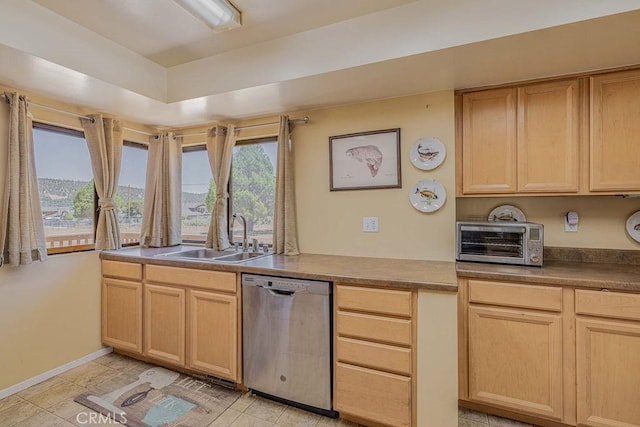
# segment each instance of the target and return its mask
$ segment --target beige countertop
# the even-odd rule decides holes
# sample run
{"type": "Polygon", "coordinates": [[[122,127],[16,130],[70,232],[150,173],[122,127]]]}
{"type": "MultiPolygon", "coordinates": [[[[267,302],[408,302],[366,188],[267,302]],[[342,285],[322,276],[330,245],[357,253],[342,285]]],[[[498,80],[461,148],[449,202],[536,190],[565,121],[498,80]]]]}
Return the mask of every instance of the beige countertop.
{"type": "Polygon", "coordinates": [[[341,283],[400,288],[406,288],[453,292],[457,292],[456,263],[450,262],[359,257],[313,254],[303,254],[296,256],[273,255],[235,264],[158,257],[159,254],[197,248],[188,246],[177,246],[166,248],[127,248],[119,250],[101,251],[100,259],[190,268],[223,271],[240,272],[331,281],[341,283]]]}
{"type": "Polygon", "coordinates": [[[566,286],[580,288],[603,289],[630,291],[640,291],[640,265],[635,265],[608,263],[571,262],[554,260],[545,262],[543,267],[531,267],[476,263],[472,262],[456,262],[457,275],[461,277],[524,282],[534,284],[566,286]]]}

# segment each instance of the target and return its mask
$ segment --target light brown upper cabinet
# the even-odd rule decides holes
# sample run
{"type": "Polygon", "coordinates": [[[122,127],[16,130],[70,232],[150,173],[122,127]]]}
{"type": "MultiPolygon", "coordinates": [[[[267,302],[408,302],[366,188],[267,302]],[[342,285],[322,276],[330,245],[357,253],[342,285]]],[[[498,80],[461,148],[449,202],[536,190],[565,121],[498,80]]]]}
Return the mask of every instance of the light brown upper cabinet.
{"type": "Polygon", "coordinates": [[[579,152],[579,86],[577,78],[572,80],[518,87],[517,124],[517,192],[578,192],[579,152]]]}
{"type": "Polygon", "coordinates": [[[533,193],[570,193],[579,191],[580,140],[579,83],[577,79],[535,84],[514,88],[506,88],[462,94],[462,151],[461,174],[463,195],[533,193]]]}
{"type": "Polygon", "coordinates": [[[599,75],[591,77],[590,172],[590,191],[640,191],[640,69],[599,75]]]}
{"type": "Polygon", "coordinates": [[[510,88],[467,93],[462,96],[463,123],[462,171],[462,186],[464,194],[478,194],[511,193],[516,192],[516,89],[510,88]]]}

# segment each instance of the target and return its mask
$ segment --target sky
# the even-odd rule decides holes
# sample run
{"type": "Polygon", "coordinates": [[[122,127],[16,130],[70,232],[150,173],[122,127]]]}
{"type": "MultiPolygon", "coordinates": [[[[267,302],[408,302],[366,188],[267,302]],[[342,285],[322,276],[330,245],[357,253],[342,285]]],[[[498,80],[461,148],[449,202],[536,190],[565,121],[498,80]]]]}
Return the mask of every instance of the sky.
{"type": "MultiPolygon", "coordinates": [[[[36,169],[38,178],[52,178],[82,181],[88,181],[93,178],[89,153],[84,138],[67,135],[40,129],[34,129],[33,133],[36,169]]],[[[207,155],[205,151],[194,151],[183,154],[182,188],[184,192],[199,193],[206,193],[210,182],[212,178],[212,174],[207,155]]],[[[147,150],[124,146],[123,151],[119,185],[140,188],[144,188],[146,176],[147,158],[147,150]]],[[[277,143],[266,143],[263,147],[275,170],[277,143]]]]}

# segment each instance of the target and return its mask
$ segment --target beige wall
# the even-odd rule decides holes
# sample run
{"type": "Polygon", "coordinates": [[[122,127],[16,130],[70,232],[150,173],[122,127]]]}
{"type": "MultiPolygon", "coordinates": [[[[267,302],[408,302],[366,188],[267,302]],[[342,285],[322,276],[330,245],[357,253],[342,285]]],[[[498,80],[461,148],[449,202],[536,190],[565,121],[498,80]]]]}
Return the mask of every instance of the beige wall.
{"type": "MultiPolygon", "coordinates": [[[[47,261],[19,267],[1,266],[0,274],[0,391],[8,387],[75,360],[102,348],[100,340],[100,265],[97,251],[71,254],[50,256],[47,261]]],[[[6,164],[7,160],[8,110],[6,103],[0,101],[0,135],[5,136],[0,139],[0,201],[4,197],[6,164]]],[[[71,127],[79,125],[77,118],[53,113],[48,110],[32,108],[35,119],[71,127]]],[[[67,110],[76,111],[72,106],[62,105],[50,100],[42,100],[47,105],[54,105],[67,110]]],[[[8,89],[0,85],[0,92],[8,89]]]]}
{"type": "Polygon", "coordinates": [[[457,343],[457,293],[429,291],[419,291],[418,295],[417,364],[417,425],[423,427],[457,427],[458,423],[457,407],[458,395],[457,343]]]}
{"type": "Polygon", "coordinates": [[[100,341],[100,265],[97,251],[52,256],[46,261],[18,267],[3,266],[0,270],[0,342],[2,346],[0,353],[0,390],[85,356],[102,348],[100,341]]]}
{"type": "Polygon", "coordinates": [[[296,127],[292,135],[296,145],[296,188],[300,247],[303,252],[346,255],[439,260],[454,260],[455,187],[454,136],[454,99],[452,91],[446,91],[312,111],[293,115],[297,117],[308,115],[311,122],[296,127]],[[396,189],[329,192],[329,136],[397,127],[401,129],[402,188],[396,189]],[[438,179],[447,189],[447,203],[437,212],[428,214],[417,211],[409,204],[409,191],[418,180],[430,178],[438,179]],[[412,145],[418,138],[432,136],[439,138],[447,148],[447,157],[440,167],[432,171],[420,171],[410,163],[409,152],[412,145]],[[377,216],[379,220],[379,233],[362,233],[362,220],[363,216],[377,216]]]}
{"type": "Polygon", "coordinates": [[[497,206],[505,204],[513,205],[521,209],[529,221],[542,223],[545,227],[545,246],[640,250],[640,244],[631,239],[626,233],[625,226],[628,217],[633,213],[640,210],[640,199],[625,199],[613,196],[584,196],[582,197],[530,197],[508,198],[460,198],[457,202],[457,218],[464,219],[479,217],[486,218],[491,210],[497,206]],[[564,215],[569,211],[576,211],[579,216],[579,226],[577,232],[564,232],[564,215]]]}

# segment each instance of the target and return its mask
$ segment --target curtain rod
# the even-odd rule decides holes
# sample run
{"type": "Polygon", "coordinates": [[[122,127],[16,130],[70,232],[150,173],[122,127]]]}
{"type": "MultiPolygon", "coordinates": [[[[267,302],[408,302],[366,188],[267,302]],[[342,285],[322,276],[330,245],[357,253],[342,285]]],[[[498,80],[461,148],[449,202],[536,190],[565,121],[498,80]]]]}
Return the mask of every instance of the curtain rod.
{"type": "MultiPolygon", "coordinates": [[[[268,123],[263,123],[236,127],[235,130],[239,130],[252,128],[269,126],[278,124],[281,122],[270,122],[268,123]]],[[[195,132],[197,133],[176,134],[175,137],[196,136],[207,135],[207,132],[195,132]]],[[[299,119],[291,119],[289,123],[302,123],[307,124],[309,121],[309,116],[304,117],[299,119]]]]}
{"type": "MultiPolygon", "coordinates": [[[[87,116],[64,110],[31,101],[29,103],[35,106],[79,118],[82,118],[92,120],[92,118],[87,116]]],[[[265,123],[236,127],[235,129],[237,130],[269,126],[279,124],[279,122],[268,122],[270,123],[265,123]]],[[[124,130],[126,130],[150,136],[157,135],[157,133],[151,133],[131,128],[123,127],[124,130]]],[[[303,123],[305,124],[309,122],[309,116],[302,117],[304,118],[290,120],[290,123],[303,123]]],[[[177,134],[176,137],[207,135],[207,132],[196,132],[198,133],[177,134]]],[[[8,100],[7,94],[3,93],[0,96],[8,100]]]]}
{"type": "MultiPolygon", "coordinates": [[[[91,117],[60,109],[46,105],[31,101],[29,101],[29,104],[42,108],[57,112],[79,118],[85,118],[83,119],[93,120],[91,117]]],[[[155,134],[131,128],[123,127],[124,130],[126,130],[146,135],[151,136],[155,134]]],[[[8,100],[7,94],[3,93],[0,96],[8,100]]]]}

